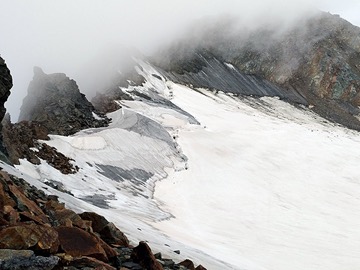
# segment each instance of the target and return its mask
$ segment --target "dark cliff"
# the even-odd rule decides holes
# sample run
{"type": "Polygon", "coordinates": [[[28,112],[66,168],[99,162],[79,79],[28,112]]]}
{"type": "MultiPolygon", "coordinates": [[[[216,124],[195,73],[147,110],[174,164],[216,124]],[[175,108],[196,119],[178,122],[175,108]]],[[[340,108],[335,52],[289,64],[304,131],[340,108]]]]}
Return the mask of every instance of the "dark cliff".
{"type": "Polygon", "coordinates": [[[0,56],[0,121],[4,117],[6,110],[4,106],[5,102],[6,102],[8,97],[10,94],[10,90],[13,86],[12,81],[12,77],[9,70],[6,65],[5,61],[0,56]]]}
{"type": "MultiPolygon", "coordinates": [[[[7,67],[5,61],[0,56],[0,121],[3,119],[6,112],[5,106],[4,105],[8,98],[10,94],[10,90],[13,86],[12,81],[12,77],[10,73],[10,71],[7,67]]],[[[6,155],[6,151],[3,145],[3,142],[2,135],[0,135],[0,159],[3,160],[7,160],[4,156],[5,153],[6,155]]],[[[0,132],[2,128],[2,127],[0,123],[0,132]]]]}
{"type": "Polygon", "coordinates": [[[35,121],[47,128],[50,133],[62,135],[69,135],[86,128],[91,128],[100,127],[108,125],[109,121],[105,116],[97,114],[95,116],[96,111],[92,104],[87,100],[84,94],[80,93],[79,89],[75,81],[70,79],[66,75],[61,73],[51,74],[45,74],[40,68],[34,67],[34,77],[29,86],[28,91],[28,95],[24,98],[20,113],[19,120],[35,121]]]}

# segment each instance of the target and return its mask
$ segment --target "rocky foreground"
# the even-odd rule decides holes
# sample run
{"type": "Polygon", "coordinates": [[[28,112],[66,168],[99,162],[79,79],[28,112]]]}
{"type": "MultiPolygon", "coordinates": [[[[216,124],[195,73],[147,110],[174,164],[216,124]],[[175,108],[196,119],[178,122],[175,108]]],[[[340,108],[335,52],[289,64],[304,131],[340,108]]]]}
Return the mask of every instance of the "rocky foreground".
{"type": "Polygon", "coordinates": [[[91,212],[86,212],[79,214],[66,208],[64,204],[59,202],[56,196],[48,196],[43,192],[31,186],[23,180],[0,171],[0,222],[0,270],[14,269],[19,270],[24,269],[99,269],[109,270],[116,269],[191,269],[206,269],[200,265],[195,268],[194,263],[188,260],[177,263],[170,259],[162,258],[161,253],[153,254],[146,242],[141,242],[135,247],[131,246],[126,236],[113,224],[98,214],[91,212]]]}

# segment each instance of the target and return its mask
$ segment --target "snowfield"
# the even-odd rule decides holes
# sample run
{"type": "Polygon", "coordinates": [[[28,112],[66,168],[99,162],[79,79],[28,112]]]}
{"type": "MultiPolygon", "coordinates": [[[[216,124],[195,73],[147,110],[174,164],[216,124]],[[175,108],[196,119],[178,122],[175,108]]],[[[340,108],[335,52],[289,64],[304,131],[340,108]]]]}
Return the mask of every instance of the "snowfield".
{"type": "Polygon", "coordinates": [[[257,102],[235,102],[232,98],[222,94],[215,96],[203,90],[203,95],[177,85],[174,90],[174,103],[195,116],[205,128],[180,129],[178,142],[188,159],[188,170],[175,173],[156,185],[155,196],[175,218],[155,224],[158,229],[170,235],[175,239],[234,265],[236,269],[317,269],[358,269],[360,265],[360,216],[356,214],[360,206],[360,173],[358,169],[360,158],[360,137],[358,133],[334,126],[306,111],[296,109],[290,105],[273,98],[262,98],[257,102]]]}
{"type": "Polygon", "coordinates": [[[72,159],[80,169],[78,173],[71,175],[63,175],[45,162],[35,166],[24,160],[15,169],[4,164],[5,169],[49,193],[58,195],[67,206],[77,211],[96,211],[115,223],[135,244],[140,240],[147,240],[154,251],[160,251],[166,256],[179,260],[189,258],[209,269],[288,270],[357,270],[360,266],[360,170],[360,134],[330,123],[319,117],[306,108],[296,108],[276,98],[240,98],[203,89],[194,90],[165,80],[144,62],[141,71],[148,80],[140,91],[157,91],[160,96],[169,98],[177,107],[165,105],[159,106],[147,101],[121,101],[123,108],[109,115],[113,120],[111,125],[107,128],[85,130],[69,137],[51,135],[51,140],[45,142],[72,159]],[[74,196],[53,189],[44,183],[48,181],[59,184],[74,196]],[[182,254],[178,255],[173,250],[180,250],[182,254]],[[197,125],[191,115],[201,124],[197,125]]]}

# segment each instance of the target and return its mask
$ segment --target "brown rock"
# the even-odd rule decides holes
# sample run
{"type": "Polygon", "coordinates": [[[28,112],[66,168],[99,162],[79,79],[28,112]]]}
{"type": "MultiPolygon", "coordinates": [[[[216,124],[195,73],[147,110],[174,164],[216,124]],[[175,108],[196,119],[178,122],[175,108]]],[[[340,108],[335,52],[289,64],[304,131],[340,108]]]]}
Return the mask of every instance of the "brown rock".
{"type": "Polygon", "coordinates": [[[194,264],[191,260],[187,259],[183,261],[178,264],[181,265],[185,267],[190,270],[195,270],[195,268],[194,264]]]}
{"type": "Polygon", "coordinates": [[[97,214],[93,212],[85,212],[79,215],[84,220],[88,220],[92,222],[92,227],[94,232],[98,233],[100,236],[106,243],[116,245],[128,247],[129,246],[129,242],[127,238],[124,233],[119,230],[113,223],[107,221],[104,217],[97,214]]]}
{"type": "Polygon", "coordinates": [[[0,231],[0,248],[13,249],[28,249],[46,251],[53,253],[57,251],[59,245],[58,238],[58,234],[53,228],[45,226],[34,224],[21,224],[19,225],[5,228],[0,231]]]}
{"type": "Polygon", "coordinates": [[[2,183],[0,181],[0,214],[2,217],[2,213],[5,203],[5,194],[2,183]]]}
{"type": "Polygon", "coordinates": [[[103,240],[109,244],[118,245],[127,247],[129,246],[129,242],[127,238],[124,233],[119,230],[113,223],[108,223],[104,228],[104,229],[99,232],[100,235],[103,240]]]}
{"type": "Polygon", "coordinates": [[[196,267],[195,270],[208,270],[206,268],[201,265],[200,265],[196,267]]]}
{"type": "Polygon", "coordinates": [[[62,209],[58,209],[53,212],[53,216],[59,223],[61,225],[69,227],[75,226],[91,232],[91,228],[88,223],[81,219],[81,217],[73,211],[65,208],[62,209]]]}
{"type": "Polygon", "coordinates": [[[6,182],[11,182],[11,180],[8,175],[4,172],[0,171],[0,210],[2,211],[3,207],[3,206],[8,205],[14,207],[16,206],[16,202],[9,196],[7,185],[8,186],[6,182]],[[3,182],[2,184],[1,182],[2,180],[3,182]]]}
{"type": "Polygon", "coordinates": [[[20,219],[22,222],[29,221],[33,221],[38,224],[43,225],[47,224],[49,223],[45,223],[42,218],[40,218],[29,212],[21,212],[19,213],[18,213],[20,217],[20,219]]]}
{"type": "Polygon", "coordinates": [[[98,233],[110,222],[106,220],[106,218],[96,213],[92,212],[85,212],[78,215],[84,220],[88,220],[92,222],[92,225],[93,231],[98,233]]]}
{"type": "Polygon", "coordinates": [[[83,256],[83,257],[76,259],[75,259],[68,265],[71,266],[78,268],[86,267],[97,270],[115,270],[117,269],[107,264],[94,258],[83,256]]]}
{"type": "Polygon", "coordinates": [[[108,258],[105,251],[101,245],[99,239],[95,236],[85,231],[75,227],[67,227],[61,226],[56,228],[55,228],[59,235],[60,245],[61,249],[66,253],[74,257],[87,256],[95,258],[108,263],[108,258]]]}
{"type": "Polygon", "coordinates": [[[65,208],[65,204],[63,203],[61,203],[55,200],[50,199],[50,200],[47,201],[44,206],[46,210],[60,210],[65,208]]]}
{"type": "Polygon", "coordinates": [[[9,223],[4,217],[0,215],[0,226],[5,226],[9,225],[9,223]]]}
{"type": "Polygon", "coordinates": [[[131,255],[131,259],[135,262],[139,264],[143,267],[149,270],[163,270],[163,268],[159,262],[157,261],[150,248],[147,244],[146,242],[141,241],[138,246],[134,248],[131,255]]]}
{"type": "Polygon", "coordinates": [[[10,224],[15,225],[18,221],[19,223],[20,218],[19,214],[13,207],[9,205],[5,205],[3,208],[3,216],[10,224]]]}
{"type": "Polygon", "coordinates": [[[95,235],[99,241],[101,246],[104,250],[108,258],[113,258],[119,255],[117,251],[100,238],[95,235]]]}
{"type": "Polygon", "coordinates": [[[39,217],[44,223],[49,223],[49,221],[46,216],[41,209],[34,201],[32,201],[25,196],[23,192],[22,192],[14,185],[9,185],[9,189],[13,196],[16,198],[18,210],[23,211],[28,211],[39,217]]]}
{"type": "Polygon", "coordinates": [[[57,151],[57,149],[48,145],[44,143],[42,143],[39,147],[39,151],[36,155],[40,158],[47,161],[47,163],[64,174],[72,174],[76,173],[79,169],[78,167],[73,165],[71,162],[72,160],[61,153],[57,151]]]}

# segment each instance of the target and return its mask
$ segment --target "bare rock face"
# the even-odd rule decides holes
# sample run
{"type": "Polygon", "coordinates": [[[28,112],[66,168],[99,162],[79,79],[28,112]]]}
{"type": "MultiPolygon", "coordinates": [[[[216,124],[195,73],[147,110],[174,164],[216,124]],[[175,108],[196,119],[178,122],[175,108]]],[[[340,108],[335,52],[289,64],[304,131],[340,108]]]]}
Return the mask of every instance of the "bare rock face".
{"type": "Polygon", "coordinates": [[[99,115],[93,106],[80,91],[75,81],[68,78],[65,74],[59,73],[46,75],[39,67],[35,67],[33,80],[30,83],[28,90],[28,95],[24,98],[20,113],[19,120],[35,121],[46,127],[51,134],[69,135],[86,128],[91,128],[107,126],[110,120],[103,115],[99,115]]]}
{"type": "Polygon", "coordinates": [[[10,94],[10,90],[13,86],[12,81],[12,77],[9,70],[6,65],[5,61],[0,56],[0,120],[2,120],[5,114],[6,110],[4,107],[4,104],[10,94]]]}
{"type": "MultiPolygon", "coordinates": [[[[12,81],[12,77],[9,70],[6,65],[4,59],[3,60],[0,56],[0,121],[2,120],[6,112],[4,105],[7,100],[7,99],[10,94],[10,90],[13,86],[12,81]]],[[[5,155],[6,157],[6,151],[3,146],[2,140],[2,136],[0,134],[0,159],[5,160],[6,160],[5,155]]],[[[1,129],[1,123],[0,125],[0,131],[1,129]]]]}

